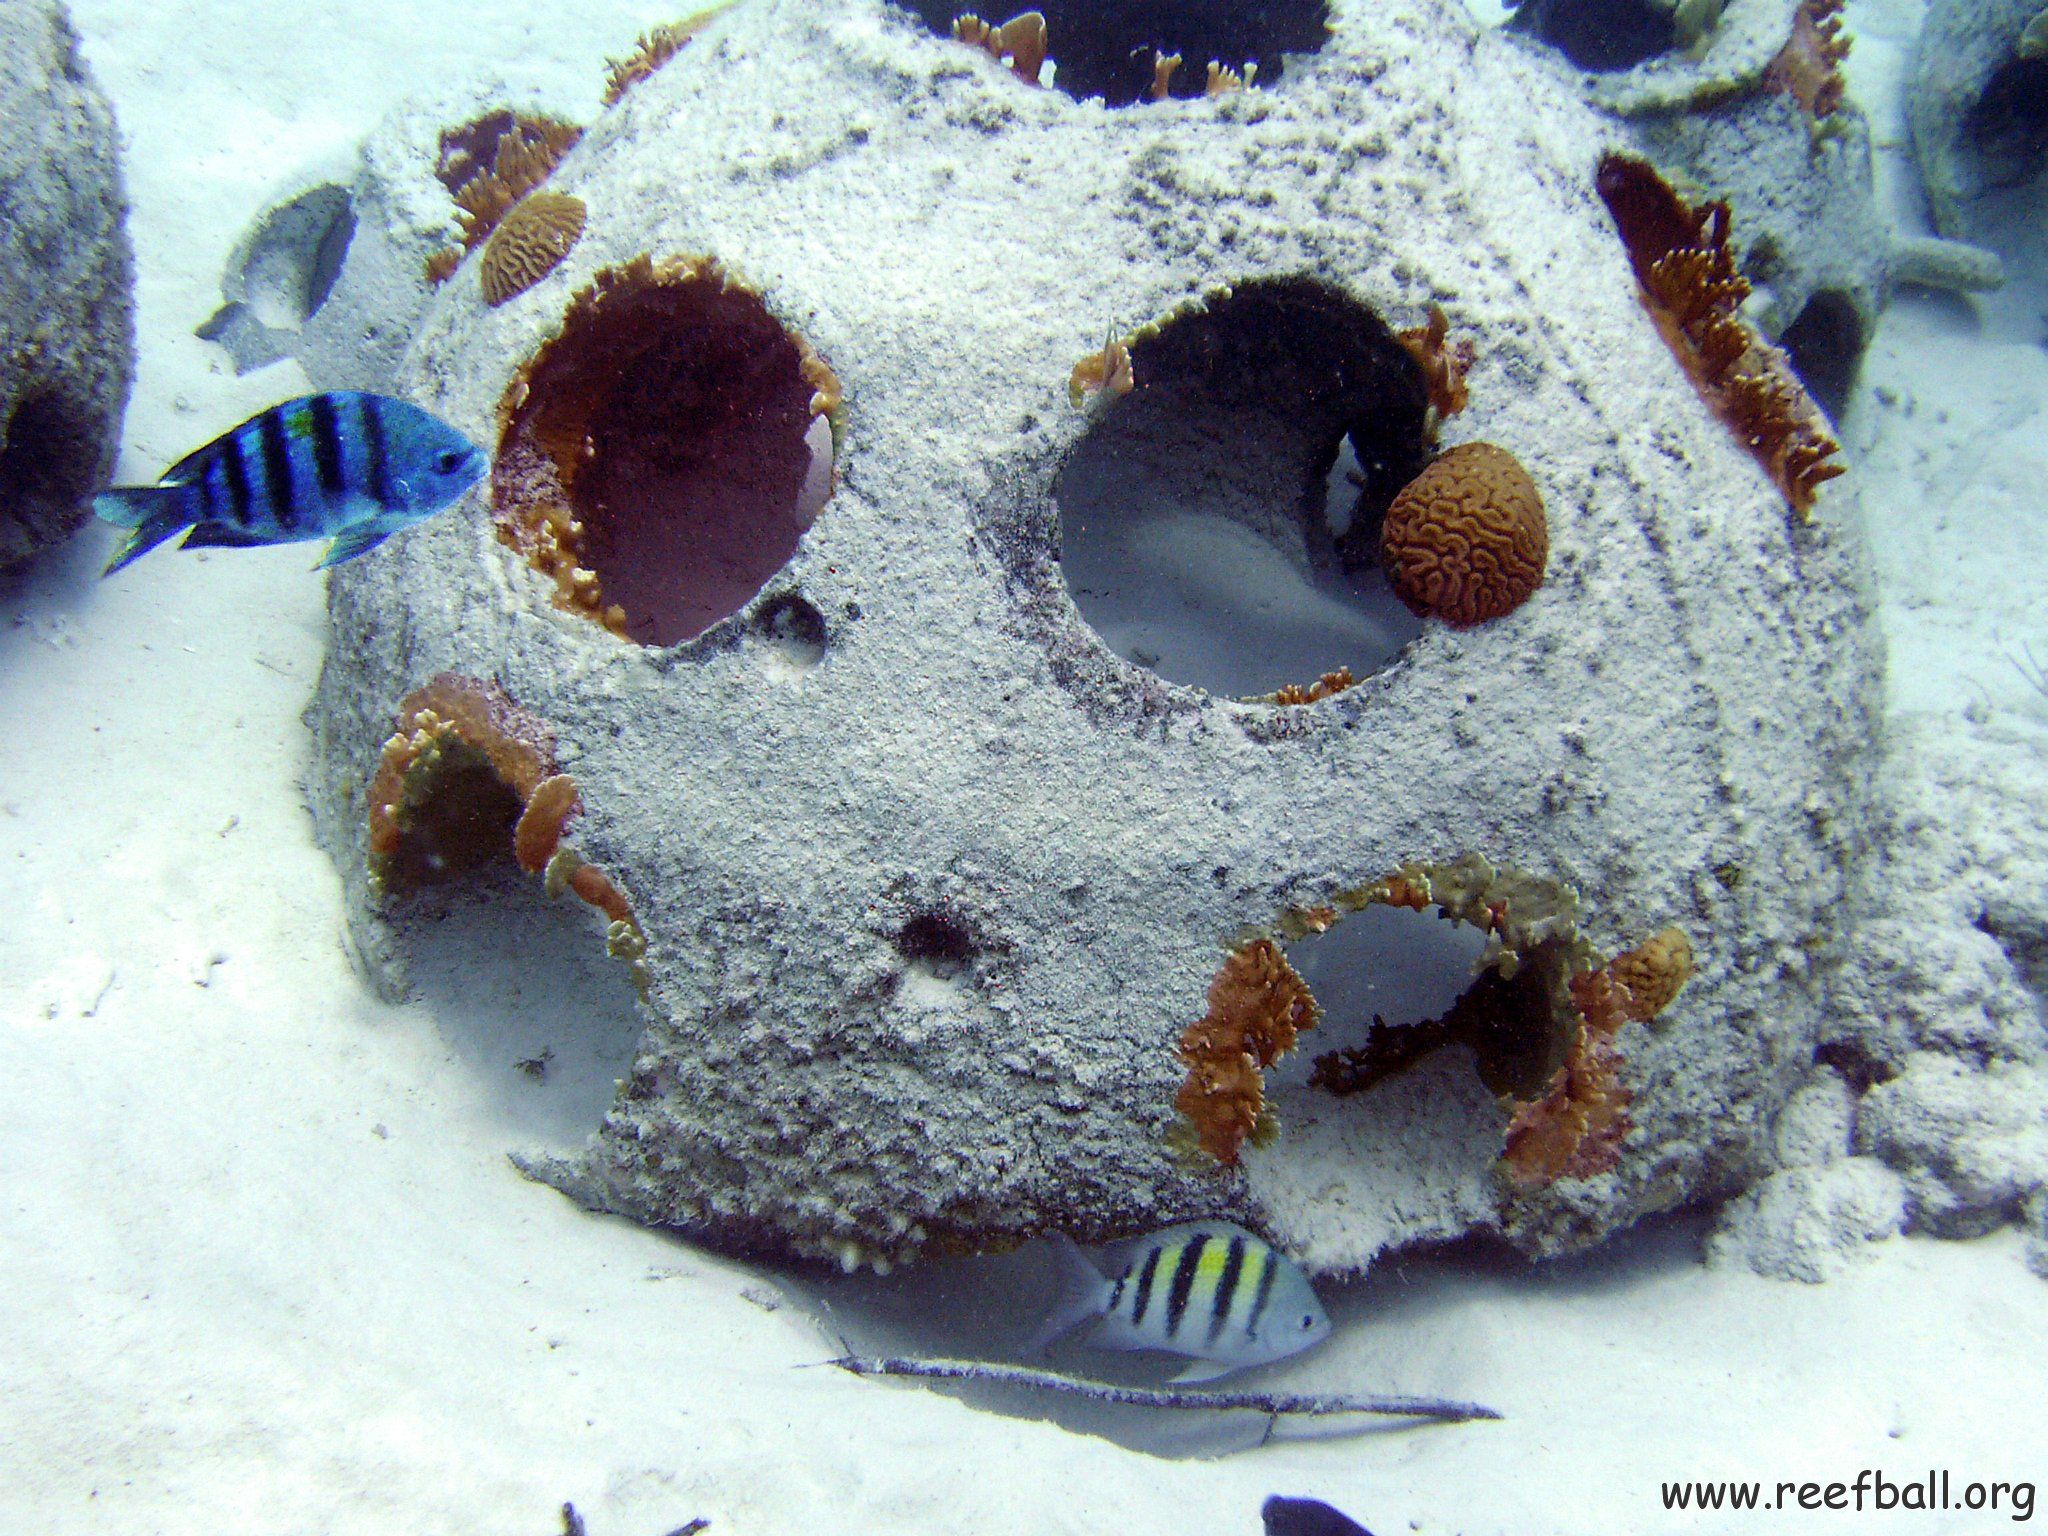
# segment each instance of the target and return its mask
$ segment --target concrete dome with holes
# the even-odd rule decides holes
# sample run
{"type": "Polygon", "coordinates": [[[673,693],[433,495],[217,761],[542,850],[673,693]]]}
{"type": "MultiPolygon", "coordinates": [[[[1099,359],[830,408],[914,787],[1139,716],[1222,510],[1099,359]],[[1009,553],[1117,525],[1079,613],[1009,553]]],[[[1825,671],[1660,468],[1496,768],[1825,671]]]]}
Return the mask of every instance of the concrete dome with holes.
{"type": "Polygon", "coordinates": [[[1394,1245],[1495,1230],[1538,1254],[1593,1242],[1638,1217],[1739,1185],[1823,1033],[1848,862],[1863,836],[1874,657],[1851,481],[1827,487],[1813,523],[1790,515],[1777,490],[1701,402],[1639,303],[1629,259],[1593,190],[1607,129],[1519,50],[1435,0],[1331,5],[1326,40],[1244,89],[1114,107],[1033,84],[884,0],[756,0],[721,15],[585,131],[548,183],[590,214],[558,268],[496,309],[465,265],[429,301],[399,378],[420,400],[492,445],[492,490],[332,576],[333,647],[311,711],[315,816],[351,886],[357,949],[390,988],[402,989],[437,915],[430,891],[388,877],[373,887],[373,785],[387,851],[408,824],[499,829],[502,955],[538,925],[589,925],[643,985],[643,1034],[588,1146],[524,1165],[591,1204],[719,1242],[852,1263],[1000,1245],[1056,1226],[1087,1239],[1233,1215],[1270,1234],[1320,1272],[1357,1270],[1394,1245]],[[1649,1022],[1610,1008],[1625,1111],[1598,1164],[1561,1164],[1536,1181],[1504,1173],[1503,1149],[1557,1063],[1493,1047],[1483,1028],[1335,1098],[1310,1083],[1310,1058],[1445,1010],[1471,975],[1480,930],[1571,937],[1555,981],[1676,928],[1693,976],[1649,1022]],[[1549,518],[1545,583],[1512,615],[1465,630],[1417,619],[1386,589],[1372,520],[1435,450],[1486,440],[1513,454],[1549,518]],[[1204,1150],[1175,1101],[1189,1073],[1183,1042],[1232,956],[1283,957],[1314,993],[1298,1045],[1263,1071],[1264,1108],[1232,1160],[1204,1150]],[[1440,421],[1402,338],[1436,307],[1470,348],[1469,404],[1440,421]],[[491,801],[489,754],[437,732],[433,679],[478,720],[518,720],[525,788],[491,801]],[[1525,874],[1441,895],[1463,855],[1525,874]],[[1405,908],[1437,868],[1439,898],[1459,926],[1405,908]]]}

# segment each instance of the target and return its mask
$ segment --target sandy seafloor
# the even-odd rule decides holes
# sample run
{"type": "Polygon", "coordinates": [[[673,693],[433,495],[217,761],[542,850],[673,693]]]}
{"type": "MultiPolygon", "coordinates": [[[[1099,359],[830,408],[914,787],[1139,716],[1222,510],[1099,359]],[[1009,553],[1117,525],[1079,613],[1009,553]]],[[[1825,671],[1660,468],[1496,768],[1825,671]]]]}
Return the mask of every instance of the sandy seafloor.
{"type": "MultiPolygon", "coordinates": [[[[1281,1442],[1222,1458],[1171,1460],[919,1389],[809,1368],[835,1346],[772,1277],[572,1204],[516,1174],[505,1149],[574,1136],[601,1108],[511,1068],[542,1045],[624,1063],[635,1031],[627,988],[573,944],[526,971],[456,966],[402,1007],[377,1002],[343,953],[340,881],[314,842],[297,783],[309,748],[300,720],[325,644],[323,588],[306,548],[155,557],[102,585],[107,530],[0,588],[0,853],[10,873],[0,947],[0,1536],[96,1532],[555,1533],[571,1500],[596,1536],[658,1536],[702,1516],[715,1532],[1254,1532],[1267,1493],[1324,1497],[1376,1531],[1515,1536],[1622,1531],[1984,1531],[2011,1528],[2003,1515],[1665,1514],[1658,1485],[1674,1478],[1845,1479],[2048,1480],[2048,1283],[2028,1271],[2012,1230],[1970,1243],[1894,1238],[1834,1282],[1812,1287],[1701,1266],[1698,1226],[1676,1225],[1546,1268],[1421,1259],[1390,1264],[1331,1303],[1340,1332],[1288,1385],[1466,1395],[1503,1410],[1504,1422],[1281,1442]]],[[[192,331],[217,306],[220,264],[265,195],[302,164],[347,150],[399,97],[513,58],[527,74],[560,70],[595,102],[603,59],[665,13],[615,1],[255,6],[220,0],[77,0],[87,56],[121,116],[139,267],[141,363],[118,474],[139,479],[304,382],[292,363],[240,377],[192,331]]],[[[1846,429],[1880,562],[1896,712],[1994,712],[2023,747],[2048,748],[2048,704],[2011,662],[2025,644],[2048,662],[2045,284],[2039,267],[1990,301],[1906,294],[1889,314],[1846,429]]],[[[1876,122],[1886,183],[1906,227],[1918,219],[1894,96],[1914,9],[1852,7],[1854,86],[1876,122]]]]}

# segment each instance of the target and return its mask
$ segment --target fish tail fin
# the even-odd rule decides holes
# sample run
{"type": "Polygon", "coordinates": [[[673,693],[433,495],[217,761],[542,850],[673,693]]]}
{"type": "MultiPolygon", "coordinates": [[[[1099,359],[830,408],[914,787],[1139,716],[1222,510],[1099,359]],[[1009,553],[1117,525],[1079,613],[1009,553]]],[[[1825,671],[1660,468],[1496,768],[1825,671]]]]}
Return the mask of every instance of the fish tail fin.
{"type": "Polygon", "coordinates": [[[1028,1354],[1040,1355],[1058,1338],[1104,1311],[1109,1281],[1066,1233],[1054,1231],[1049,1236],[1058,1268],[1058,1294],[1051,1308],[1024,1347],[1028,1354]]]}
{"type": "Polygon", "coordinates": [[[129,530],[102,573],[109,576],[193,524],[186,487],[180,485],[161,485],[157,486],[113,488],[95,497],[94,512],[101,520],[129,530]]]}
{"type": "Polygon", "coordinates": [[[181,487],[174,485],[111,487],[94,498],[93,511],[100,520],[116,526],[131,528],[140,526],[167,507],[182,504],[181,487]]]}

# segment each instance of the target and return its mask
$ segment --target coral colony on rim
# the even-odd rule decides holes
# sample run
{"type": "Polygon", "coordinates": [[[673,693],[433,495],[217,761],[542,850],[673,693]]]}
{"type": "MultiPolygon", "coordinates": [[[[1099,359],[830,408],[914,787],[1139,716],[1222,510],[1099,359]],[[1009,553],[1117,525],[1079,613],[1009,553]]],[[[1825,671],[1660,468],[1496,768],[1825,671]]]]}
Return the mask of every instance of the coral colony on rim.
{"type": "Polygon", "coordinates": [[[486,453],[455,430],[406,400],[363,392],[331,392],[290,400],[260,413],[173,464],[154,486],[113,488],[95,498],[94,511],[101,520],[130,529],[102,574],[110,575],[182,531],[181,548],[242,547],[331,538],[321,569],[356,559],[392,535],[454,504],[489,468],[486,453]]]}

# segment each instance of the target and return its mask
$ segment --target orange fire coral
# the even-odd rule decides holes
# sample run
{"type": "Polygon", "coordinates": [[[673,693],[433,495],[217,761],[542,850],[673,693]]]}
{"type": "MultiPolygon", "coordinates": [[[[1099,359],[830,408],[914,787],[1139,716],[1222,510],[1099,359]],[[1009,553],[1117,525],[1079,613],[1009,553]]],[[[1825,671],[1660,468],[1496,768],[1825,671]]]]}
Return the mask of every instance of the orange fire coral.
{"type": "MultiPolygon", "coordinates": [[[[1673,926],[1605,964],[1576,928],[1577,897],[1569,887],[1468,854],[1449,864],[1410,864],[1367,886],[1336,893],[1335,905],[1350,912],[1379,903],[1422,911],[1434,904],[1448,918],[1473,925],[1490,935],[1477,977],[1442,1018],[1395,1026],[1376,1019],[1365,1045],[1326,1053],[1315,1060],[1310,1084],[1341,1096],[1362,1092],[1447,1044],[1470,1048],[1481,1079],[1509,1113],[1502,1167],[1513,1183],[1529,1188],[1612,1168],[1628,1128],[1629,1093],[1620,1076],[1623,1059],[1614,1037],[1625,1023],[1647,1021],[1668,1005],[1691,971],[1691,949],[1683,933],[1673,926]]],[[[1317,933],[1329,924],[1296,918],[1290,928],[1317,933]]]]}
{"type": "Polygon", "coordinates": [[[517,114],[505,109],[443,134],[436,174],[453,197],[462,229],[462,246],[442,248],[427,261],[428,280],[438,284],[452,274],[464,254],[484,242],[511,208],[542,184],[583,132],[580,127],[548,117],[517,114]]]}
{"type": "Polygon", "coordinates": [[[1648,1022],[1671,1004],[1692,973],[1693,957],[1690,942],[1681,930],[1672,925],[1615,958],[1606,968],[1609,981],[1620,993],[1619,1006],[1624,1017],[1639,1022],[1648,1022]]]}
{"type": "Polygon", "coordinates": [[[1517,1105],[1506,1133],[1503,1165],[1511,1180],[1520,1187],[1543,1187],[1564,1178],[1585,1179],[1618,1167],[1621,1145],[1631,1125],[1627,1110],[1631,1095],[1619,1077],[1622,1059],[1610,1032],[1584,1027],[1565,1066],[1559,1067],[1549,1091],[1541,1099],[1517,1105]]]}
{"type": "Polygon", "coordinates": [[[577,197],[543,189],[527,195],[506,214],[486,244],[480,264],[480,280],[486,302],[494,308],[539,282],[562,261],[579,240],[585,226],[586,205],[577,197]]]}
{"type": "Polygon", "coordinates": [[[553,737],[539,720],[518,706],[496,683],[445,672],[402,701],[395,734],[386,741],[369,793],[369,854],[381,883],[406,884],[441,878],[484,855],[497,836],[510,832],[512,822],[539,784],[553,773],[553,737]],[[422,818],[439,793],[456,780],[467,780],[472,803],[427,825],[422,818]],[[492,797],[478,775],[497,785],[503,793],[492,797]],[[418,834],[408,855],[407,838],[418,834]]]}
{"type": "Polygon", "coordinates": [[[1242,73],[1215,60],[1208,63],[1203,94],[1208,97],[1214,97],[1245,89],[1254,83],[1257,72],[1257,63],[1248,63],[1242,73]]]}
{"type": "Polygon", "coordinates": [[[581,809],[580,797],[573,778],[565,774],[556,774],[535,785],[525,798],[525,807],[514,829],[513,846],[517,861],[528,873],[542,873],[555,856],[569,818],[581,809]]]}
{"type": "Polygon", "coordinates": [[[1441,308],[1431,304],[1425,325],[1396,333],[1397,339],[1421,367],[1428,392],[1432,439],[1436,424],[1464,409],[1468,399],[1465,377],[1475,357],[1470,339],[1448,343],[1448,320],[1441,308]]]}
{"type": "Polygon", "coordinates": [[[1076,364],[1070,374],[1069,391],[1071,403],[1078,408],[1086,396],[1094,394],[1125,395],[1136,385],[1130,350],[1124,341],[1111,336],[1101,350],[1086,357],[1076,364]]]}
{"type": "Polygon", "coordinates": [[[501,402],[491,493],[500,538],[556,583],[556,603],[648,644],[667,645],[689,638],[743,607],[789,558],[830,492],[834,462],[830,417],[839,402],[838,382],[805,341],[782,326],[757,294],[730,279],[713,259],[656,264],[646,257],[603,272],[568,307],[562,328],[518,371],[501,402]]]}
{"type": "Polygon", "coordinates": [[[631,87],[655,73],[734,1],[728,1],[693,14],[679,22],[657,26],[640,36],[632,53],[622,60],[608,60],[607,84],[602,99],[606,108],[616,105],[631,87]]]}
{"type": "Polygon", "coordinates": [[[1612,152],[1600,161],[1596,181],[1632,259],[1645,308],[1707,402],[1760,462],[1800,517],[1809,519],[1818,485],[1844,472],[1843,465],[1828,462],[1840,449],[1782,350],[1762,339],[1741,316],[1738,308],[1751,290],[1736,268],[1729,242],[1730,207],[1722,200],[1695,209],[1687,205],[1646,160],[1612,152]]]}
{"type": "Polygon", "coordinates": [[[1464,628],[1498,618],[1520,606],[1543,581],[1549,543],[1543,505],[1532,481],[1512,455],[1488,443],[1467,443],[1447,451],[1397,494],[1381,526],[1381,562],[1394,591],[1413,612],[1464,628]]]}
{"type": "Polygon", "coordinates": [[[1843,33],[1843,0],[1802,0],[1794,14],[1792,34],[1766,71],[1765,86],[1792,96],[1814,121],[1829,117],[1840,108],[1846,86],[1840,67],[1850,51],[1850,41],[1843,33]]]}
{"type": "Polygon", "coordinates": [[[998,26],[993,26],[972,13],[965,13],[955,20],[953,30],[954,39],[983,49],[1000,62],[1007,59],[1014,75],[1030,84],[1038,85],[1047,53],[1047,27],[1045,17],[1039,11],[1027,11],[998,26]]]}
{"type": "Polygon", "coordinates": [[[1149,92],[1150,100],[1163,101],[1169,98],[1172,77],[1183,61],[1183,55],[1177,52],[1169,55],[1155,49],[1153,57],[1154,67],[1153,82],[1149,92]]]}
{"type": "Polygon", "coordinates": [[[1266,701],[1281,706],[1298,706],[1316,702],[1354,687],[1357,683],[1347,665],[1322,675],[1314,682],[1306,686],[1292,684],[1286,685],[1266,697],[1266,701]]]}
{"type": "Polygon", "coordinates": [[[1177,1054],[1189,1071],[1175,1099],[1176,1107],[1194,1123],[1202,1148],[1227,1167],[1237,1163],[1244,1142],[1258,1129],[1263,1107],[1263,1070],[1294,1046],[1299,1031],[1313,1026],[1318,1012],[1307,986],[1273,941],[1261,938],[1232,951],[1209,985],[1207,1014],[1184,1032],[1177,1054]]]}
{"type": "Polygon", "coordinates": [[[497,683],[445,672],[402,700],[395,733],[385,742],[368,794],[369,852],[373,881],[386,892],[445,879],[510,848],[522,870],[546,874],[549,895],[569,889],[608,918],[607,949],[633,963],[636,981],[645,987],[644,938],[623,894],[602,871],[562,845],[563,830],[582,805],[574,778],[555,771],[553,737],[540,720],[515,702],[497,683]]]}

